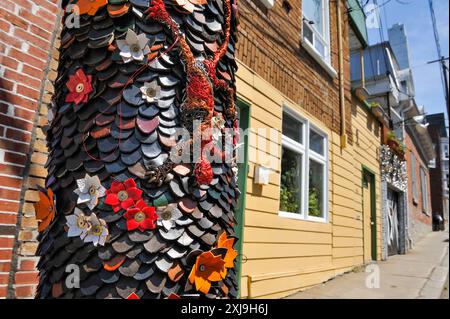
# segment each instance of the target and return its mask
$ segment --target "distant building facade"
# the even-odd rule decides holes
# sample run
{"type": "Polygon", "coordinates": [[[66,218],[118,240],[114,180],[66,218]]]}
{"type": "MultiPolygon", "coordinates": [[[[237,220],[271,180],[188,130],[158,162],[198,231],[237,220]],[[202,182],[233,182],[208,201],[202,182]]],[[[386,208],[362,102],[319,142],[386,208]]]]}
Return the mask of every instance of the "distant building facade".
{"type": "Polygon", "coordinates": [[[431,190],[433,221],[433,230],[442,230],[444,227],[444,218],[448,223],[449,197],[449,191],[448,187],[449,175],[449,153],[448,132],[446,128],[444,113],[430,114],[426,117],[429,124],[428,130],[429,130],[435,148],[436,158],[434,168],[430,169],[431,183],[433,186],[431,190]]]}

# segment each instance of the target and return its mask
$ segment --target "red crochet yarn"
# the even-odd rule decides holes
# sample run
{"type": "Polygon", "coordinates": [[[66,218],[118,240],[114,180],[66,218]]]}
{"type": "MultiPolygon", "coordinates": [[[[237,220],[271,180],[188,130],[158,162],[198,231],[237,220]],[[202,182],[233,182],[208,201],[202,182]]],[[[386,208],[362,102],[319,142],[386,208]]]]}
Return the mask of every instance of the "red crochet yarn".
{"type": "Polygon", "coordinates": [[[213,178],[213,174],[212,169],[210,162],[207,159],[203,158],[195,166],[194,173],[198,184],[202,185],[206,185],[210,184],[213,178]]]}
{"type": "Polygon", "coordinates": [[[162,21],[167,22],[170,18],[168,13],[165,7],[163,0],[154,0],[148,10],[149,17],[153,19],[162,21]]]}
{"type": "Polygon", "coordinates": [[[190,78],[187,87],[187,93],[188,97],[193,98],[197,100],[205,101],[207,106],[212,110],[214,106],[214,102],[211,87],[209,83],[204,76],[196,74],[190,78]]]}

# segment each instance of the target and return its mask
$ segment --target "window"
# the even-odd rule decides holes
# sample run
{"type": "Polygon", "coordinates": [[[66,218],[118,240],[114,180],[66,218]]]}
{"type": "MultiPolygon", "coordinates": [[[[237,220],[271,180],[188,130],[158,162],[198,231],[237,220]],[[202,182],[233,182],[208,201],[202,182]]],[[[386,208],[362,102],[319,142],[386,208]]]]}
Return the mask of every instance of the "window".
{"type": "Polygon", "coordinates": [[[302,1],[303,21],[303,25],[302,29],[303,33],[303,40],[312,47],[315,52],[324,60],[330,64],[329,27],[329,0],[309,0],[307,1],[302,1]]]}
{"type": "Polygon", "coordinates": [[[412,188],[413,202],[416,203],[417,203],[417,178],[416,171],[417,169],[416,164],[416,160],[414,154],[411,153],[410,163],[411,167],[411,174],[412,188]]]}
{"type": "Polygon", "coordinates": [[[292,218],[319,221],[326,221],[327,215],[328,182],[327,175],[327,140],[326,135],[312,125],[306,120],[301,118],[291,110],[286,109],[283,113],[282,138],[281,176],[280,187],[280,216],[292,218]]]}
{"type": "Polygon", "coordinates": [[[421,184],[422,200],[422,210],[424,213],[428,213],[428,186],[427,182],[425,169],[422,166],[420,169],[420,180],[421,184]]]}

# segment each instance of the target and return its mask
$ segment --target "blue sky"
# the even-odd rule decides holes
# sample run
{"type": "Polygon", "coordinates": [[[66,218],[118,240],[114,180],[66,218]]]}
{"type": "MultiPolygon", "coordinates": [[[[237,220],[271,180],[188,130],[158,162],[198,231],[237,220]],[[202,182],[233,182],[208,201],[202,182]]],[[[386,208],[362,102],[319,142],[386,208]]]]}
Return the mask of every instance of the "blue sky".
{"type": "MultiPolygon", "coordinates": [[[[379,11],[381,16],[384,32],[384,39],[387,40],[387,29],[396,23],[400,23],[404,24],[408,38],[410,50],[411,63],[413,70],[414,81],[416,93],[416,101],[418,105],[424,105],[428,114],[442,112],[446,113],[446,109],[443,86],[441,80],[441,72],[438,64],[427,65],[427,61],[437,60],[437,52],[434,39],[428,0],[377,0],[378,4],[382,5],[379,11]]],[[[433,0],[440,40],[442,53],[445,57],[449,56],[449,0],[433,0]]],[[[380,41],[380,35],[377,29],[369,28],[369,42],[372,44],[380,41]]]]}

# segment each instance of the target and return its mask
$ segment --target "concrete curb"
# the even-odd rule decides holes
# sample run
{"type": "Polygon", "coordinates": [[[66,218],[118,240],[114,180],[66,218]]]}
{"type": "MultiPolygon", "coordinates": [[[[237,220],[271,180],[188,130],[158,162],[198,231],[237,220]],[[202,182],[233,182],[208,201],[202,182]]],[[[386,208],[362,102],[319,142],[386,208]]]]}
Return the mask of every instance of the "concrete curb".
{"type": "Polygon", "coordinates": [[[429,277],[427,281],[420,291],[418,299],[440,299],[442,294],[449,275],[448,260],[448,247],[446,247],[441,257],[439,265],[434,268],[429,277]]]}

